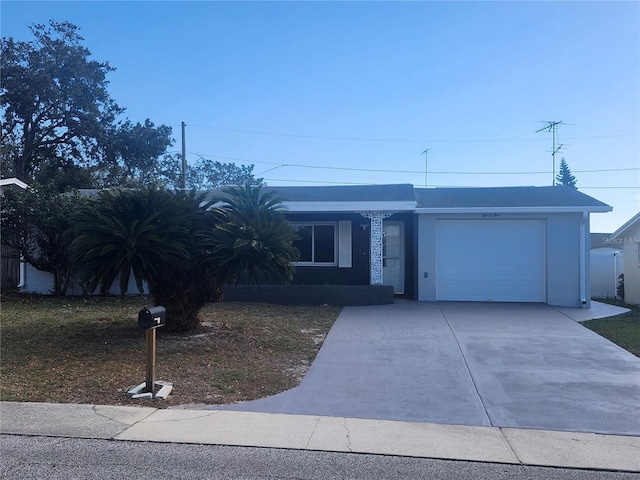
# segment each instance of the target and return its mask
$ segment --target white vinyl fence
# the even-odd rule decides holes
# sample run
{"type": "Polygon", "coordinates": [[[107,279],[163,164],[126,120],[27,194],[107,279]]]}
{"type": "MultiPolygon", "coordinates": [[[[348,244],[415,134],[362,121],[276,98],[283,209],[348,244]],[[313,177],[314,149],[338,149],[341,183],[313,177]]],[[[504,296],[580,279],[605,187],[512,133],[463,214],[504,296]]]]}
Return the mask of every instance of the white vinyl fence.
{"type": "Polygon", "coordinates": [[[591,292],[593,297],[615,297],[618,283],[618,277],[623,272],[623,254],[619,251],[591,251],[591,292]]]}

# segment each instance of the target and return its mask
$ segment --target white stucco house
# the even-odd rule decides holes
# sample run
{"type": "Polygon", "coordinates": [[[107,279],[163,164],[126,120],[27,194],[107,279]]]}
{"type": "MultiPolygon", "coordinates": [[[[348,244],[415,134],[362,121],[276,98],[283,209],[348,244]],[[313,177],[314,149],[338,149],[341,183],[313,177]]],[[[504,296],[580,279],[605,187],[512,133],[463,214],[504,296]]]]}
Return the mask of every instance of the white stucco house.
{"type": "Polygon", "coordinates": [[[624,261],[624,282],[625,292],[624,301],[628,304],[640,304],[640,212],[615,231],[610,238],[608,243],[622,249],[624,261]]]}
{"type": "MultiPolygon", "coordinates": [[[[560,306],[589,308],[591,295],[589,214],[612,211],[611,207],[570,187],[416,188],[409,184],[391,185],[305,187],[264,187],[264,191],[275,191],[282,200],[287,217],[300,235],[296,245],[302,253],[291,285],[369,286],[388,286],[390,302],[394,295],[413,300],[426,301],[537,302],[560,306]]],[[[36,289],[27,276],[24,291],[42,291],[46,281],[38,274],[39,284],[36,289]]]]}

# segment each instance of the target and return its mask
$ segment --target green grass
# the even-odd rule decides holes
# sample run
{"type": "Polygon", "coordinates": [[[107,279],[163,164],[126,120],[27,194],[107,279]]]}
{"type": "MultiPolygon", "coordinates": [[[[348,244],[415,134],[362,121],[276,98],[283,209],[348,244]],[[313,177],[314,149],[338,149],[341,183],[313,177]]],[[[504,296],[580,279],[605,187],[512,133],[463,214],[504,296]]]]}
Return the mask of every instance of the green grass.
{"type": "MultiPolygon", "coordinates": [[[[69,298],[59,299],[37,296],[3,295],[0,328],[0,399],[7,401],[32,401],[67,402],[126,405],[148,402],[143,400],[132,400],[125,394],[129,388],[145,381],[145,353],[144,332],[137,328],[137,312],[151,303],[143,297],[131,297],[122,301],[115,298],[69,298]]],[[[340,312],[340,308],[321,306],[294,307],[258,304],[221,302],[207,305],[201,312],[202,327],[198,331],[187,334],[171,334],[158,328],[157,335],[156,378],[174,383],[174,389],[169,398],[157,406],[196,403],[218,404],[255,399],[281,392],[297,385],[316,355],[325,336],[340,312]]]]}
{"type": "Polygon", "coordinates": [[[587,321],[582,323],[586,327],[615,343],[640,358],[640,305],[627,305],[620,301],[615,299],[596,299],[599,301],[612,304],[630,309],[631,311],[625,314],[612,317],[587,321]]]}

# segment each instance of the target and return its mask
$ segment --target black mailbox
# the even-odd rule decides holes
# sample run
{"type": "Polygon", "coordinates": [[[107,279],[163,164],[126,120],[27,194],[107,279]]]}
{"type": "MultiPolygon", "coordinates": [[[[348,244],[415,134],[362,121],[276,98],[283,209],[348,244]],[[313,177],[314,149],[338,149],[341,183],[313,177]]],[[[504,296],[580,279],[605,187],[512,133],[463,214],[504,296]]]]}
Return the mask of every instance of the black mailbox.
{"type": "Polygon", "coordinates": [[[166,309],[161,306],[154,306],[149,308],[145,308],[140,311],[138,315],[138,327],[144,329],[154,329],[165,325],[166,321],[166,309]]]}

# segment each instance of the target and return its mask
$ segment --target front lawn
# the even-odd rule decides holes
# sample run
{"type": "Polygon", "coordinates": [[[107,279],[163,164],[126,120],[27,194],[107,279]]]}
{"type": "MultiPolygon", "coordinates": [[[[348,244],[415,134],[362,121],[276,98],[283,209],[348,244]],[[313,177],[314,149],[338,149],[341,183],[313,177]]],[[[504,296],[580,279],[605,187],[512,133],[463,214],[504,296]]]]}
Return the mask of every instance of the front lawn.
{"type": "Polygon", "coordinates": [[[340,308],[324,306],[285,306],[225,302],[207,305],[201,312],[202,326],[199,331],[188,334],[170,334],[158,328],[156,379],[172,382],[175,388],[168,399],[160,402],[130,399],[126,393],[129,388],[145,381],[145,352],[144,331],[137,328],[137,314],[140,309],[151,304],[146,298],[131,297],[121,301],[115,298],[55,298],[37,296],[3,295],[0,328],[1,339],[0,360],[0,399],[6,401],[67,402],[119,405],[148,404],[159,406],[200,403],[220,404],[261,398],[296,387],[315,357],[325,336],[340,312],[340,308]]]}
{"type": "Polygon", "coordinates": [[[598,299],[596,300],[631,309],[631,311],[625,314],[612,317],[592,320],[581,323],[586,327],[606,338],[639,357],[640,357],[640,305],[625,305],[623,302],[598,299]]]}

